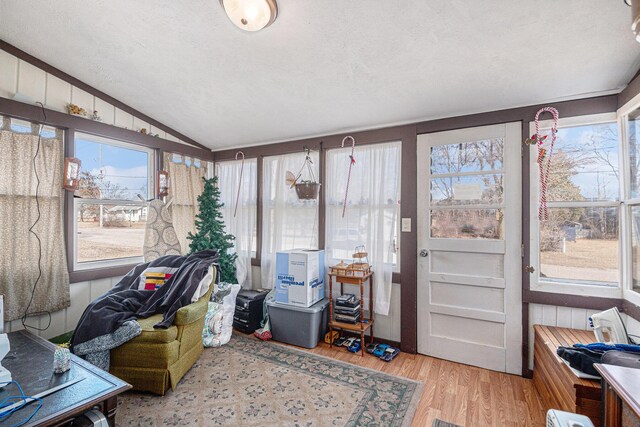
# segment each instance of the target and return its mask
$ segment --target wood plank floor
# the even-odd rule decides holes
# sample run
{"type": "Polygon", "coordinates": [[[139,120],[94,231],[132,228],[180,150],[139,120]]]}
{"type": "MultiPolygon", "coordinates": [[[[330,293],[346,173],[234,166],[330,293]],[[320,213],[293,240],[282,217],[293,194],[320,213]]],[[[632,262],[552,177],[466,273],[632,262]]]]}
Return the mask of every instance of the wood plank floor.
{"type": "Polygon", "coordinates": [[[513,375],[496,372],[425,356],[401,353],[393,362],[387,363],[367,354],[363,357],[350,353],[346,349],[337,347],[331,348],[322,342],[317,348],[308,351],[335,359],[384,372],[417,380],[425,383],[424,391],[413,421],[412,427],[430,426],[435,418],[467,427],[496,426],[545,426],[545,412],[532,380],[513,375]]]}

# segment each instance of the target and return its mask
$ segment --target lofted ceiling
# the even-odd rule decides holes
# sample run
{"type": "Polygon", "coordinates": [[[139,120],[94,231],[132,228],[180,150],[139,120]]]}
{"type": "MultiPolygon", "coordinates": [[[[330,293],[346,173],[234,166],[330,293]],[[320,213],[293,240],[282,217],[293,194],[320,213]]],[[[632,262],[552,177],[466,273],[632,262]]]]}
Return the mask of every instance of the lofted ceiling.
{"type": "Polygon", "coordinates": [[[0,5],[0,38],[214,149],[266,143],[416,121],[619,92],[640,67],[640,44],[635,41],[630,29],[630,10],[622,0],[591,1],[573,0],[504,1],[422,0],[382,1],[360,0],[278,0],[279,16],[273,25],[256,33],[242,32],[228,20],[218,0],[92,0],[29,0],[1,0],[0,5]]]}

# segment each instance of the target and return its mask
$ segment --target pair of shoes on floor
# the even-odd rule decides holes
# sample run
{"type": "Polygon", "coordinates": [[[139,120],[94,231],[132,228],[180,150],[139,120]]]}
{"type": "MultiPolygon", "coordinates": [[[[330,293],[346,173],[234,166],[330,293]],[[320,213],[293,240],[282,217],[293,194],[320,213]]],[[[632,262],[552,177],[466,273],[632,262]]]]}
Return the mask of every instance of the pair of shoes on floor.
{"type": "Polygon", "coordinates": [[[361,341],[359,338],[351,337],[348,338],[344,337],[341,337],[334,339],[333,344],[337,346],[347,347],[347,350],[354,353],[361,351],[361,341]]]}
{"type": "Polygon", "coordinates": [[[367,345],[366,351],[371,354],[387,362],[392,361],[400,352],[400,350],[387,344],[372,344],[367,345]]]}

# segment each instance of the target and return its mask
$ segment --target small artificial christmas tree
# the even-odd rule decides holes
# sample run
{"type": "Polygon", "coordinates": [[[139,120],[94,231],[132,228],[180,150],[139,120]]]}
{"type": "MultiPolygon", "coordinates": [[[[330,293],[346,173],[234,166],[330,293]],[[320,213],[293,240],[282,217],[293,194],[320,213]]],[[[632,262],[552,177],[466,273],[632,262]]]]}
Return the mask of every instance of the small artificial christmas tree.
{"type": "Polygon", "coordinates": [[[189,246],[190,253],[194,253],[200,251],[208,249],[214,249],[218,251],[221,274],[221,281],[231,283],[237,283],[235,262],[237,257],[236,253],[228,253],[228,250],[233,247],[234,236],[226,233],[221,211],[224,204],[220,202],[220,192],[217,186],[217,176],[210,179],[203,178],[204,184],[203,192],[198,196],[199,212],[196,216],[195,224],[197,232],[194,234],[189,232],[187,237],[191,242],[189,246]]]}

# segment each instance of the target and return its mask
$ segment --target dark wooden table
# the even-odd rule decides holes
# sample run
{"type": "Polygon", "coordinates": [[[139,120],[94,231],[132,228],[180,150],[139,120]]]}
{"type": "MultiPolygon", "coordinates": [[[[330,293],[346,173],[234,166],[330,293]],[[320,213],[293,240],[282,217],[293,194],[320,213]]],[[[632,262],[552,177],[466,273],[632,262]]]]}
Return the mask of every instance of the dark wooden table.
{"type": "Polygon", "coordinates": [[[604,425],[608,427],[636,427],[640,425],[640,369],[630,368],[612,365],[594,364],[594,366],[601,375],[604,389],[604,425]]]}
{"type": "MultiPolygon", "coordinates": [[[[21,384],[25,395],[34,395],[61,384],[80,379],[75,383],[44,397],[42,407],[26,426],[54,426],[67,425],[87,410],[97,408],[106,416],[111,426],[115,426],[115,418],[117,407],[117,395],[131,388],[129,384],[75,356],[71,355],[71,369],[63,374],[53,374],[53,357],[55,345],[27,331],[9,332],[10,350],[2,361],[2,365],[10,371],[13,380],[21,384]]],[[[18,423],[29,416],[37,405],[35,401],[3,420],[8,425],[18,423]]],[[[0,390],[0,401],[18,391],[14,384],[0,390]]]]}

